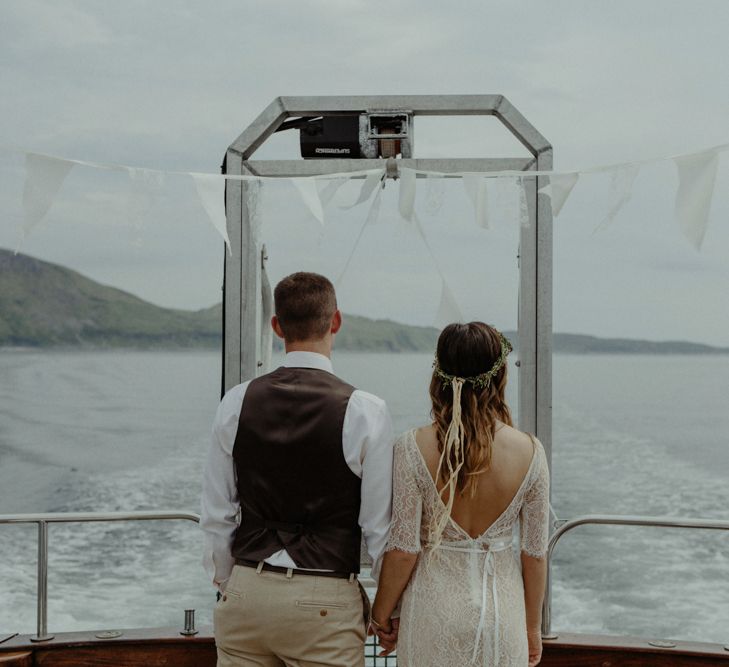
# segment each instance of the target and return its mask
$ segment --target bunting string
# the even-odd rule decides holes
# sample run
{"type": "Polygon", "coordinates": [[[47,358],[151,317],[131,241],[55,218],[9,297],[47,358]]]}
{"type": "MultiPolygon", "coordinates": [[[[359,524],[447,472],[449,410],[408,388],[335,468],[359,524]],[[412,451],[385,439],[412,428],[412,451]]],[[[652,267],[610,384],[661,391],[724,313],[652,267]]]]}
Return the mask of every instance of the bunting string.
{"type": "MultiPolygon", "coordinates": [[[[634,184],[641,167],[672,160],[678,177],[674,206],[674,215],[678,227],[695,249],[700,250],[706,234],[716,184],[719,155],[729,151],[729,143],[704,150],[670,157],[627,162],[567,171],[550,170],[447,173],[400,167],[398,206],[400,216],[422,232],[415,213],[418,176],[430,178],[460,178],[473,208],[475,224],[486,231],[490,228],[488,179],[513,178],[519,187],[519,217],[522,225],[529,224],[525,187],[527,178],[543,177],[546,182],[537,191],[550,199],[553,217],[559,216],[581,177],[587,174],[610,174],[606,211],[595,231],[601,230],[611,223],[631,198],[634,184]]],[[[246,181],[257,182],[291,180],[303,205],[321,225],[325,226],[325,209],[345,182],[361,178],[362,184],[353,203],[339,207],[343,209],[359,206],[370,199],[375,188],[384,182],[385,168],[364,170],[290,178],[175,171],[144,168],[111,163],[71,159],[38,153],[0,147],[0,151],[19,153],[25,157],[25,179],[22,195],[23,215],[20,244],[43,221],[73,168],[78,167],[127,172],[132,183],[141,188],[160,182],[167,176],[184,176],[192,179],[198,198],[212,226],[231,252],[224,206],[225,181],[246,181]]],[[[355,248],[367,225],[376,222],[380,201],[380,191],[374,198],[359,234],[355,248]]]]}

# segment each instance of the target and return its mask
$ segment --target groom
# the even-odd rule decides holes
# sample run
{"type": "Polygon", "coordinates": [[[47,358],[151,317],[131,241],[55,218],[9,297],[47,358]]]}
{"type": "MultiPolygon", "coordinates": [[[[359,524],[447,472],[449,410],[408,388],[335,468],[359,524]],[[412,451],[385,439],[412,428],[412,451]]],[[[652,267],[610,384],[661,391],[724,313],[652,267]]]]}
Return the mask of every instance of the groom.
{"type": "Polygon", "coordinates": [[[228,390],[217,411],[203,481],[201,526],[205,534],[205,566],[221,595],[214,614],[218,666],[305,667],[310,665],[344,667],[364,665],[365,613],[358,577],[362,536],[373,563],[373,576],[377,576],[388,533],[391,512],[392,426],[385,402],[373,395],[356,389],[335,376],[330,358],[333,340],[343,323],[331,282],[319,274],[299,272],[286,277],[274,288],[275,314],[271,323],[276,334],[284,340],[286,355],[281,368],[228,390]]]}

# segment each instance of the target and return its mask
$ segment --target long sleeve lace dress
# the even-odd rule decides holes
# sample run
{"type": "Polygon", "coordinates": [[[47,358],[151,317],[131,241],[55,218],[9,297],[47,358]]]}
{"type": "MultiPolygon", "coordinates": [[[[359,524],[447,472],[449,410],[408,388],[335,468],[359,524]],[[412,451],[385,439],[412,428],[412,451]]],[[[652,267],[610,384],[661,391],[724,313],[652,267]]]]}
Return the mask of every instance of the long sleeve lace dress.
{"type": "Polygon", "coordinates": [[[449,520],[439,544],[434,548],[430,547],[429,528],[434,512],[443,511],[443,503],[415,440],[415,431],[408,431],[395,443],[393,514],[388,550],[396,549],[419,554],[417,565],[403,596],[397,654],[399,667],[463,667],[468,665],[510,667],[526,667],[528,663],[524,594],[519,558],[514,547],[514,528],[520,522],[520,547],[522,552],[540,558],[546,555],[548,540],[549,500],[549,473],[543,446],[536,440],[532,461],[520,487],[508,507],[480,537],[473,538],[453,520],[449,520]]]}

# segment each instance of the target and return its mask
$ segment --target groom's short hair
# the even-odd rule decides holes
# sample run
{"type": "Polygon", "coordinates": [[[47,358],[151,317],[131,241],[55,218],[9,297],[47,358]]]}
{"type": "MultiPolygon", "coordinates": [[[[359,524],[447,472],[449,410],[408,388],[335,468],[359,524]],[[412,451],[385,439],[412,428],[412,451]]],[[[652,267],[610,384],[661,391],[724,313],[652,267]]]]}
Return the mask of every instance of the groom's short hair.
{"type": "Polygon", "coordinates": [[[337,309],[336,295],[333,284],[325,277],[319,274],[307,272],[297,272],[282,279],[276,286],[274,292],[275,313],[286,340],[290,342],[322,339],[330,329],[333,316],[337,309]]]}

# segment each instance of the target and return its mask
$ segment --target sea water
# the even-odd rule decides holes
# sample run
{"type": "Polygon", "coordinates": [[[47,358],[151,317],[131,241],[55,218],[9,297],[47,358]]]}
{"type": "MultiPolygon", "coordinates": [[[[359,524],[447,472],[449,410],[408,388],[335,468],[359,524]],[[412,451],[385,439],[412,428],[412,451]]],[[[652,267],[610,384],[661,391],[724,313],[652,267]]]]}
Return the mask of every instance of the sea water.
{"type": "MultiPolygon", "coordinates": [[[[198,512],[201,474],[220,387],[220,354],[206,351],[53,351],[0,350],[0,513],[94,511],[175,510],[198,512]]],[[[553,508],[559,520],[587,513],[608,513],[729,519],[729,356],[684,356],[556,355],[554,361],[553,508]]],[[[578,528],[563,538],[556,550],[553,583],[553,627],[559,632],[593,632],[729,642],[729,534],[708,531],[602,526],[578,528]]],[[[172,625],[182,625],[184,608],[196,608],[198,624],[211,623],[214,595],[201,567],[201,538],[194,523],[178,521],[51,525],[49,533],[49,630],[54,631],[172,625]]],[[[431,355],[337,353],[333,361],[340,376],[387,399],[398,432],[427,421],[431,355]]],[[[35,631],[36,526],[0,526],[0,633],[35,631]]],[[[512,365],[509,398],[515,404],[517,372],[512,365]]]]}

